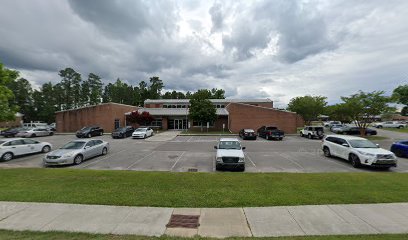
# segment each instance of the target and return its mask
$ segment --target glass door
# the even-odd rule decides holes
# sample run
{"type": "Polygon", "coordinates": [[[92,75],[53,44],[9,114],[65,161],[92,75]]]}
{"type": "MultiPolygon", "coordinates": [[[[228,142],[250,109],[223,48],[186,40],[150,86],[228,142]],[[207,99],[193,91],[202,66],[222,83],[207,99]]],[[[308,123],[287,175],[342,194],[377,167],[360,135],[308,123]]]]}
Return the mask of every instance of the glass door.
{"type": "Polygon", "coordinates": [[[185,120],[181,119],[175,119],[174,122],[174,129],[179,130],[181,130],[185,128],[184,124],[185,120]]]}

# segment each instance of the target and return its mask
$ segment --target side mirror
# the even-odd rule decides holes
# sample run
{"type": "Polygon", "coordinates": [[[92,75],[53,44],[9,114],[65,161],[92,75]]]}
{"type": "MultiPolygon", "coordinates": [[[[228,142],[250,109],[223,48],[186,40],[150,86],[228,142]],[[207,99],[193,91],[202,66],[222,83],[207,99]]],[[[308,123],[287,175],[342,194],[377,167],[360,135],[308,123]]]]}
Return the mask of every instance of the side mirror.
{"type": "Polygon", "coordinates": [[[214,149],[218,149],[218,147],[216,146],[214,146],[214,149]]]}
{"type": "Polygon", "coordinates": [[[242,147],[242,150],[245,150],[246,148],[247,147],[242,147]]]}
{"type": "Polygon", "coordinates": [[[90,148],[90,146],[85,146],[84,149],[86,149],[90,148]]]}
{"type": "Polygon", "coordinates": [[[346,147],[350,147],[349,146],[347,143],[343,143],[342,146],[346,147]]]}

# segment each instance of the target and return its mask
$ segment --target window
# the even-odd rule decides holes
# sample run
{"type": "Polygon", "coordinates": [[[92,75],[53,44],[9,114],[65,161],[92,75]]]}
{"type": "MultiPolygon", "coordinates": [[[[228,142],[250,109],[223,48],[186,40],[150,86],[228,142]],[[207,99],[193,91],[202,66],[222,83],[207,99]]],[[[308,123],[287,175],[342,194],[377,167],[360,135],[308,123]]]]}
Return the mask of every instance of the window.
{"type": "Polygon", "coordinates": [[[14,140],[16,141],[12,141],[11,140],[10,145],[14,146],[17,145],[24,145],[24,144],[23,140],[14,140]]]}
{"type": "Polygon", "coordinates": [[[162,127],[162,119],[156,119],[152,121],[149,125],[153,127],[162,127]]]}
{"type": "Polygon", "coordinates": [[[102,140],[92,140],[94,146],[95,144],[95,146],[101,144],[102,142],[102,140]]]}
{"type": "MultiPolygon", "coordinates": [[[[202,127],[200,126],[206,127],[207,125],[207,123],[197,122],[199,121],[193,121],[193,127],[202,127]]],[[[214,122],[210,122],[209,125],[209,127],[214,127],[214,122]]]]}
{"type": "Polygon", "coordinates": [[[27,144],[37,144],[40,142],[30,139],[24,139],[24,143],[27,144]]]}
{"type": "Polygon", "coordinates": [[[167,108],[168,106],[167,105],[163,105],[163,108],[167,108]]]}
{"type": "Polygon", "coordinates": [[[94,141],[90,141],[84,146],[86,147],[90,147],[94,146],[94,141]]]}
{"type": "Polygon", "coordinates": [[[176,105],[177,108],[182,108],[182,105],[176,105]]]}
{"type": "Polygon", "coordinates": [[[114,122],[114,129],[120,128],[120,120],[119,119],[115,119],[114,122]]]}

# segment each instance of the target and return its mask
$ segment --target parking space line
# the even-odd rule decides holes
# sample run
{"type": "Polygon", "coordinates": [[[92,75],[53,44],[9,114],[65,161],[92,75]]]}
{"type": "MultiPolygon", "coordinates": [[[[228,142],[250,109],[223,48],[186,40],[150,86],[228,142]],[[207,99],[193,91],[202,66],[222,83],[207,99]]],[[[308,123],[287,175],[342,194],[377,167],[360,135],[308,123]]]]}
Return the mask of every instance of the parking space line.
{"type": "Polygon", "coordinates": [[[97,160],[84,165],[79,165],[79,167],[84,168],[85,168],[96,163],[97,163],[110,157],[113,155],[117,154],[121,152],[126,151],[126,149],[122,149],[124,150],[121,150],[117,152],[110,154],[109,154],[106,156],[102,158],[97,160]]]}
{"type": "Polygon", "coordinates": [[[152,152],[139,159],[135,162],[131,164],[131,165],[126,168],[128,170],[132,167],[146,158],[150,156],[156,152],[157,151],[152,151],[152,152]]]}
{"type": "Polygon", "coordinates": [[[248,159],[252,164],[259,173],[260,171],[257,167],[256,165],[252,160],[248,153],[245,153],[245,155],[246,155],[248,159]]]}
{"type": "Polygon", "coordinates": [[[182,153],[173,165],[170,169],[170,171],[173,171],[174,168],[179,161],[182,157],[184,155],[185,151],[182,152],[182,153]]]}
{"type": "Polygon", "coordinates": [[[283,158],[288,160],[302,169],[302,172],[306,172],[306,170],[302,165],[295,161],[291,159],[285,154],[279,153],[278,151],[278,155],[282,157],[283,157],[283,158]]]}

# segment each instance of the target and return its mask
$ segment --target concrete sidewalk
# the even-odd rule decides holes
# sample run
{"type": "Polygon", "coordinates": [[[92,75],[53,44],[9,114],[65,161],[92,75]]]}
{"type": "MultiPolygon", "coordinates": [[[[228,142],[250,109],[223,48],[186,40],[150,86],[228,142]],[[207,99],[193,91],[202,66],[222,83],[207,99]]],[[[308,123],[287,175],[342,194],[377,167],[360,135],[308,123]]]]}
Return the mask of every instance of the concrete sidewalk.
{"type": "Polygon", "coordinates": [[[39,203],[0,202],[0,229],[44,231],[63,231],[78,232],[144,235],[149,236],[160,236],[165,234],[175,236],[192,236],[197,235],[209,237],[250,236],[260,237],[271,236],[333,235],[403,233],[408,233],[408,203],[378,204],[324,205],[275,207],[237,208],[175,208],[129,207],[94,205],[39,203]],[[188,215],[199,215],[199,222],[200,226],[196,229],[188,228],[165,228],[173,214],[188,215]]]}

